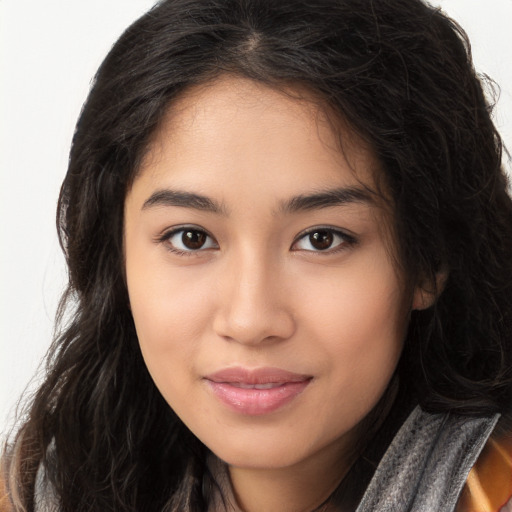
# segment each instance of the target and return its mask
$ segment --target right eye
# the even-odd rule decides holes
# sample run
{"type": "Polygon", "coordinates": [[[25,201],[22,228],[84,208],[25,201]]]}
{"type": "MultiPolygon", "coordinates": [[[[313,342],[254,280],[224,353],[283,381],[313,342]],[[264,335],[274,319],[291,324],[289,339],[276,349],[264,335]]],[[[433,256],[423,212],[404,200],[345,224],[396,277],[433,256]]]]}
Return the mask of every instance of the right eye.
{"type": "Polygon", "coordinates": [[[166,244],[169,250],[178,254],[188,254],[204,250],[218,248],[216,241],[207,233],[203,230],[191,227],[189,228],[179,228],[166,233],[159,239],[166,244]]]}

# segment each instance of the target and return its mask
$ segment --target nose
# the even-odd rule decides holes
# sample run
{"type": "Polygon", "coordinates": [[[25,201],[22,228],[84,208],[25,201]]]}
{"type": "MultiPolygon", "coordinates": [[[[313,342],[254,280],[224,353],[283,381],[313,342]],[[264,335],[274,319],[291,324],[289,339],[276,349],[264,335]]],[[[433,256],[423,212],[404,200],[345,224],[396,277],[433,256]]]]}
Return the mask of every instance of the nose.
{"type": "Polygon", "coordinates": [[[289,294],[284,286],[285,277],[279,265],[274,265],[263,258],[253,255],[226,266],[225,272],[220,278],[218,293],[219,301],[215,315],[213,327],[217,335],[227,340],[249,345],[258,345],[262,343],[271,343],[290,338],[295,331],[295,321],[289,294]]]}

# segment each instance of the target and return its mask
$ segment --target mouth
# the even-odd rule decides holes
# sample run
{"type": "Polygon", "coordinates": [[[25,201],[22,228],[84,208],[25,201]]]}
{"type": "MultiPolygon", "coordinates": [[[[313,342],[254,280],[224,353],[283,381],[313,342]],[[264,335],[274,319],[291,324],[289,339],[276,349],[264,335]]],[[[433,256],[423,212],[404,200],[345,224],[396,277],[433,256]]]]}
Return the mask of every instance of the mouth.
{"type": "Polygon", "coordinates": [[[312,380],[312,376],[299,374],[276,368],[262,368],[251,370],[237,367],[225,369],[207,376],[204,379],[220,402],[236,413],[248,415],[259,415],[268,414],[282,408],[291,402],[306,389],[312,380]]]}
{"type": "Polygon", "coordinates": [[[273,389],[277,387],[281,386],[286,383],[281,384],[279,383],[253,384],[250,384],[239,382],[231,382],[230,385],[243,389],[259,389],[257,390],[266,389],[273,389]]]}

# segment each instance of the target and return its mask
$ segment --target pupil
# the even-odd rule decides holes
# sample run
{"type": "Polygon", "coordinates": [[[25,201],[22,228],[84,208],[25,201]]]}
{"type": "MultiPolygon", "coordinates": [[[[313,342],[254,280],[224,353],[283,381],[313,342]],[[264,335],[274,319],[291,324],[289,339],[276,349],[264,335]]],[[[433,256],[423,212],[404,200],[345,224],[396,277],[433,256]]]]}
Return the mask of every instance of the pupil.
{"type": "Polygon", "coordinates": [[[189,249],[200,249],[204,244],[206,240],[206,234],[199,231],[185,231],[182,236],[182,241],[185,247],[189,249]]]}
{"type": "Polygon", "coordinates": [[[333,240],[333,234],[328,231],[318,231],[313,233],[309,235],[311,245],[316,249],[321,250],[325,250],[331,247],[333,240]]]}

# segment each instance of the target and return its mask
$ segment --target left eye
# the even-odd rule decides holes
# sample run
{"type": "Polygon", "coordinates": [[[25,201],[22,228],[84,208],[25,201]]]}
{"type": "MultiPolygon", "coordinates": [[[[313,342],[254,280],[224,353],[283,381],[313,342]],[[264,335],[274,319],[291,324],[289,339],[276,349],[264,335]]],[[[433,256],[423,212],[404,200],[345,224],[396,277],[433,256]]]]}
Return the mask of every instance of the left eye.
{"type": "Polygon", "coordinates": [[[214,248],[218,247],[213,238],[203,231],[199,229],[185,228],[183,229],[175,230],[165,236],[165,240],[172,250],[179,252],[191,252],[214,248]]]}
{"type": "Polygon", "coordinates": [[[293,250],[303,250],[308,251],[323,252],[335,249],[345,244],[350,244],[354,242],[352,238],[338,231],[332,229],[322,228],[318,228],[310,231],[301,236],[293,245],[293,250]]]}

